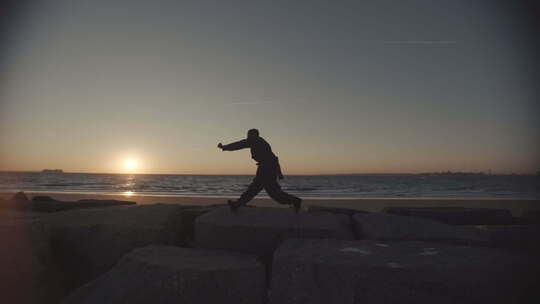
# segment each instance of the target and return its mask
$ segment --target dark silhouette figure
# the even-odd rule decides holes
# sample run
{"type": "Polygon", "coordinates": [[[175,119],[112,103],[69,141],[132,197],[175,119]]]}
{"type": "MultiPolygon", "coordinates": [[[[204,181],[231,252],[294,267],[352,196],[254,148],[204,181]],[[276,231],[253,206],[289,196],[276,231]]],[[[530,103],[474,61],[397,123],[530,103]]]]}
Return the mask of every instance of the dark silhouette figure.
{"type": "Polygon", "coordinates": [[[269,144],[260,136],[257,129],[250,129],[247,134],[247,138],[227,145],[218,144],[218,148],[220,148],[224,151],[234,151],[246,148],[250,148],[252,158],[257,162],[258,168],[255,177],[249,187],[240,197],[237,201],[228,201],[232,211],[236,211],[241,206],[245,205],[259,193],[264,188],[270,197],[281,204],[292,204],[297,213],[300,208],[302,200],[295,196],[284,192],[276,179],[283,179],[283,177],[278,159],[273,152],[269,144]]]}

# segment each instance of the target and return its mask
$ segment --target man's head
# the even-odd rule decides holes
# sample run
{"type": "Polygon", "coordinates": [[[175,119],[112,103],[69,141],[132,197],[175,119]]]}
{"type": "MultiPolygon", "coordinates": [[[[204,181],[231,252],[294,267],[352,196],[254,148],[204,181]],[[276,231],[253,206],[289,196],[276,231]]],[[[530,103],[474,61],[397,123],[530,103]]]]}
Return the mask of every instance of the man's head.
{"type": "Polygon", "coordinates": [[[259,131],[256,129],[250,129],[249,131],[248,129],[247,136],[248,138],[252,138],[260,136],[259,135],[259,131]]]}

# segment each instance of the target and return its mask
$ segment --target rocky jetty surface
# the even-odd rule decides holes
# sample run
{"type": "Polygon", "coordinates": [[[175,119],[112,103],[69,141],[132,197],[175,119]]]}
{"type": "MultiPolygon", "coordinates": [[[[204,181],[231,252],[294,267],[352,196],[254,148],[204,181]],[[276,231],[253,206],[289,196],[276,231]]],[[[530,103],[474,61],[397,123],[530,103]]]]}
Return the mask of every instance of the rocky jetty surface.
{"type": "Polygon", "coordinates": [[[524,223],[535,224],[539,224],[540,226],[540,210],[526,209],[528,210],[524,210],[522,215],[521,218],[524,223]]]}
{"type": "Polygon", "coordinates": [[[348,208],[332,207],[323,206],[315,205],[310,205],[306,208],[308,212],[326,212],[340,214],[351,216],[358,213],[370,213],[367,211],[361,210],[348,208]]]}
{"type": "Polygon", "coordinates": [[[408,216],[412,216],[426,218],[443,222],[448,224],[457,225],[504,225],[513,223],[512,213],[506,209],[478,208],[450,207],[425,207],[421,208],[409,207],[388,207],[383,208],[383,212],[390,214],[408,216]]]}
{"type": "Polygon", "coordinates": [[[137,203],[132,201],[112,200],[106,200],[84,199],[76,201],[62,201],[54,199],[48,196],[35,196],[30,201],[24,192],[17,192],[11,199],[0,201],[0,208],[7,209],[30,212],[56,212],[76,209],[97,208],[115,206],[134,205],[137,203]]]}
{"type": "Polygon", "coordinates": [[[63,283],[64,277],[56,262],[56,258],[53,253],[49,239],[49,234],[45,224],[39,219],[21,212],[1,212],[0,217],[0,286],[1,293],[0,302],[21,304],[42,303],[48,304],[59,303],[66,292],[63,283]]]}
{"type": "Polygon", "coordinates": [[[21,211],[32,211],[31,208],[32,210],[31,202],[24,193],[25,192],[19,192],[15,194],[9,199],[4,200],[0,200],[0,209],[5,209],[21,211]]]}
{"type": "Polygon", "coordinates": [[[350,217],[344,215],[328,213],[306,213],[302,212],[297,214],[291,209],[277,208],[240,208],[237,213],[232,213],[228,207],[223,207],[212,211],[198,218],[195,222],[195,238],[197,245],[206,248],[226,249],[255,254],[264,259],[269,258],[283,240],[290,238],[320,238],[353,239],[350,217]]]}
{"type": "Polygon", "coordinates": [[[501,225],[479,226],[475,227],[487,231],[490,241],[490,245],[494,247],[509,249],[518,251],[522,251],[540,254],[540,224],[533,224],[529,225],[501,225]]]}
{"type": "MultiPolygon", "coordinates": [[[[34,212],[31,205],[36,201],[48,201],[41,198],[30,200],[21,192],[12,198],[0,202],[5,208],[0,208],[0,286],[4,288],[2,300],[8,303],[196,303],[419,303],[427,302],[438,303],[540,303],[538,289],[540,226],[534,223],[535,211],[529,211],[519,224],[487,225],[498,221],[475,220],[457,221],[457,225],[429,217],[320,207],[296,214],[292,209],[244,207],[234,214],[226,205],[192,206],[168,204],[111,206],[50,212],[34,212]]],[[[457,216],[455,210],[448,209],[449,214],[439,217],[450,218],[457,216]]]]}
{"type": "Polygon", "coordinates": [[[55,212],[75,209],[96,208],[114,206],[134,205],[137,203],[132,201],[110,200],[106,200],[84,199],[76,201],[59,201],[47,196],[36,196],[32,198],[31,207],[32,211],[41,212],[55,212]]]}
{"type": "Polygon", "coordinates": [[[270,304],[309,303],[313,304],[338,303],[344,304],[367,303],[531,303],[531,296],[539,297],[531,284],[536,277],[540,269],[531,256],[506,252],[494,249],[423,242],[399,242],[355,241],[311,239],[292,239],[284,242],[275,253],[274,258],[270,297],[270,304]]]}
{"type": "Polygon", "coordinates": [[[128,207],[115,207],[99,209],[76,210],[56,213],[47,218],[47,224],[50,228],[51,244],[60,265],[67,277],[68,288],[73,288],[91,280],[111,269],[123,255],[138,247],[154,244],[179,245],[185,244],[192,236],[192,228],[195,217],[208,211],[208,207],[194,207],[188,208],[178,205],[157,204],[128,207]]]}
{"type": "Polygon", "coordinates": [[[63,303],[68,304],[91,304],[124,303],[142,304],[151,303],[169,303],[188,304],[193,303],[234,304],[263,304],[266,298],[266,288],[264,268],[257,260],[255,256],[228,251],[173,247],[169,246],[152,246],[136,249],[124,256],[116,266],[110,271],[96,280],[84,286],[69,296],[63,303]]]}
{"type": "Polygon", "coordinates": [[[439,222],[433,221],[428,219],[409,216],[402,216],[379,213],[370,213],[368,214],[355,214],[353,217],[354,226],[360,239],[391,241],[428,241],[454,243],[473,245],[488,245],[489,241],[489,235],[481,230],[458,226],[454,226],[439,222]]]}

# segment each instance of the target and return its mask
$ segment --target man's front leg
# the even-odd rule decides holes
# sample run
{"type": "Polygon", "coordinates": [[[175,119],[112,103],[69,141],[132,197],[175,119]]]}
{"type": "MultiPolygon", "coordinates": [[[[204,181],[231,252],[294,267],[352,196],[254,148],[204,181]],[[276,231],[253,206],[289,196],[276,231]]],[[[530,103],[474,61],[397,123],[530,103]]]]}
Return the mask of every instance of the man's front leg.
{"type": "Polygon", "coordinates": [[[238,200],[239,203],[240,201],[242,205],[245,205],[255,197],[263,188],[263,184],[259,178],[255,178],[250,185],[249,185],[247,190],[242,194],[238,200]]]}
{"type": "Polygon", "coordinates": [[[257,178],[255,178],[252,182],[248,187],[248,188],[240,197],[237,201],[233,201],[229,200],[228,202],[231,209],[234,213],[240,206],[244,206],[258,194],[263,188],[263,183],[257,178]]]}

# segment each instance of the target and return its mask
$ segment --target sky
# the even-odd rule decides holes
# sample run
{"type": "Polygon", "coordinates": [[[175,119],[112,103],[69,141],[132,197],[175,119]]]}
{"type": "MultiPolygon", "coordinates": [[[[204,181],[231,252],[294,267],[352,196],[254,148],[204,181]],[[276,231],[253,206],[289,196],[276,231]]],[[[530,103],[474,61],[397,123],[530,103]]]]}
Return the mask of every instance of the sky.
{"type": "Polygon", "coordinates": [[[0,171],[29,171],[58,168],[68,172],[212,174],[252,174],[256,168],[248,150],[224,153],[216,147],[219,142],[228,143],[245,138],[248,129],[257,127],[279,158],[285,174],[386,173],[408,173],[448,171],[489,171],[496,173],[533,173],[540,170],[540,140],[539,70],[537,30],[526,1],[511,5],[508,1],[413,1],[204,1],[36,0],[12,7],[0,39],[0,171]]]}

